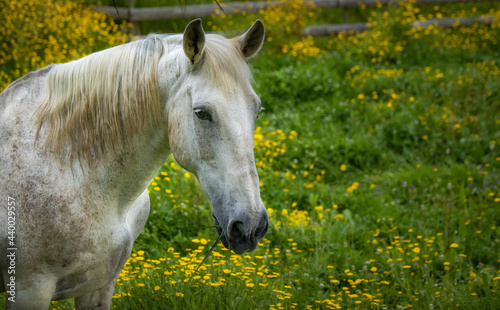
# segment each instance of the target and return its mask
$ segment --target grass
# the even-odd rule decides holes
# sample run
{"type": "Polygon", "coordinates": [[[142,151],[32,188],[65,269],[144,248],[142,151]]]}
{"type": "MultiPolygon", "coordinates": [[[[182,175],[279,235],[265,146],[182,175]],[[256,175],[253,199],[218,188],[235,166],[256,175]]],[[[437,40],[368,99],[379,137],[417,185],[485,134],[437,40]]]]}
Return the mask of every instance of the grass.
{"type": "MultiPolygon", "coordinates": [[[[254,140],[254,148],[261,184],[262,198],[271,216],[269,231],[255,252],[242,255],[230,254],[220,245],[195,275],[194,270],[217,237],[212,226],[210,205],[196,181],[170,158],[149,186],[152,208],[148,223],[134,246],[134,253],[123,270],[115,291],[112,307],[121,309],[496,309],[500,301],[500,195],[498,174],[500,169],[500,56],[498,48],[499,19],[491,26],[480,25],[446,30],[435,28],[395,31],[405,26],[407,16],[418,18],[420,7],[408,5],[389,8],[390,19],[384,18],[385,9],[375,9],[370,16],[377,23],[370,32],[358,35],[334,37],[314,41],[322,53],[311,58],[303,46],[296,56],[273,52],[281,47],[271,46],[251,61],[257,90],[265,108],[258,120],[254,140]]],[[[462,6],[455,14],[499,14],[498,3],[462,6]]],[[[73,309],[71,301],[53,302],[53,309],[73,309]]],[[[440,11],[427,6],[421,10],[440,11]]]]}

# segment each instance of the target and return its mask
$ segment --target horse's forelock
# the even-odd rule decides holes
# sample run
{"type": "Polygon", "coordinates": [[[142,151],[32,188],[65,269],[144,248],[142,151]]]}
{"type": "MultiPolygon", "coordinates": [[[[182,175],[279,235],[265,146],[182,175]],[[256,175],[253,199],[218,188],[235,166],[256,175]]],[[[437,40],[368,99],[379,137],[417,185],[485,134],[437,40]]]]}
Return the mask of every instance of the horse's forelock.
{"type": "Polygon", "coordinates": [[[207,35],[207,38],[204,51],[203,62],[201,69],[204,78],[210,81],[215,85],[223,90],[232,91],[236,85],[246,85],[251,79],[251,72],[247,62],[237,45],[237,40],[230,40],[218,35],[207,35]]]}

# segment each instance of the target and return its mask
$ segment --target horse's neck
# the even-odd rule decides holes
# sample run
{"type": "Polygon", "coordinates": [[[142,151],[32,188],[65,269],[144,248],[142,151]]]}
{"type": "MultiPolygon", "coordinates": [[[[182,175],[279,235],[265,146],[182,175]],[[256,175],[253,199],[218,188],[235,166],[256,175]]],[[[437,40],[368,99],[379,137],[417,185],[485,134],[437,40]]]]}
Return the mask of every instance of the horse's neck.
{"type": "Polygon", "coordinates": [[[111,204],[116,204],[118,208],[126,207],[133,203],[144,190],[167,159],[170,154],[168,139],[168,134],[166,124],[163,124],[137,134],[132,138],[130,143],[128,143],[115,152],[107,155],[107,159],[101,162],[93,173],[92,181],[99,184],[90,184],[91,186],[96,185],[105,190],[107,192],[102,194],[108,195],[111,204]]]}

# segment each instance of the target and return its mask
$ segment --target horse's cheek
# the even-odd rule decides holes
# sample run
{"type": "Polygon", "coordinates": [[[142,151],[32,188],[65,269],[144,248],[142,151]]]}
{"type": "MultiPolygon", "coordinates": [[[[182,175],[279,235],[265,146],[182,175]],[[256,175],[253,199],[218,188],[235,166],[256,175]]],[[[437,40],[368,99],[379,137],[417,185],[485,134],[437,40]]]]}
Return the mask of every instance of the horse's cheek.
{"type": "Polygon", "coordinates": [[[168,134],[170,146],[170,149],[176,161],[178,162],[180,166],[189,171],[192,172],[193,170],[192,164],[191,164],[189,139],[186,135],[182,130],[178,119],[174,119],[169,121],[168,128],[168,134]]]}

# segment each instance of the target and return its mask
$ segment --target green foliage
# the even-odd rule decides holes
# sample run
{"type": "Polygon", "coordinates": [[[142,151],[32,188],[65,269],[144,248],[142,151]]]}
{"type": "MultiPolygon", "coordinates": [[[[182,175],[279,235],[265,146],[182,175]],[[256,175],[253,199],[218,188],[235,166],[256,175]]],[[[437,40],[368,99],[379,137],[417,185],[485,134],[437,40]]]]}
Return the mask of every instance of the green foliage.
{"type": "Polygon", "coordinates": [[[0,16],[2,16],[2,26],[0,30],[0,91],[4,89],[9,83],[27,73],[54,63],[65,62],[85,56],[95,51],[119,44],[125,43],[127,36],[118,31],[123,27],[116,24],[107,16],[101,12],[95,12],[92,8],[82,4],[82,1],[43,1],[37,0],[33,1],[21,0],[19,1],[0,1],[0,16]]]}

